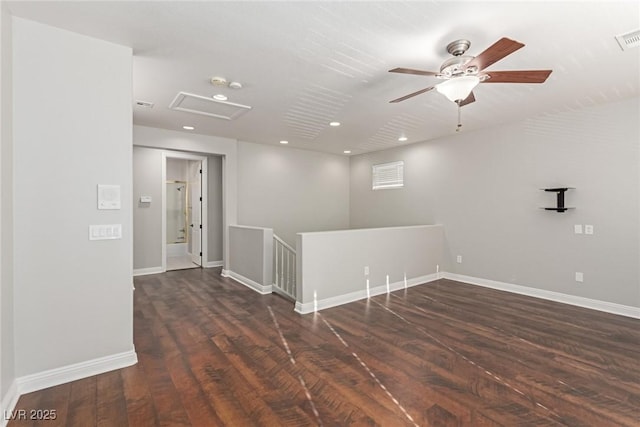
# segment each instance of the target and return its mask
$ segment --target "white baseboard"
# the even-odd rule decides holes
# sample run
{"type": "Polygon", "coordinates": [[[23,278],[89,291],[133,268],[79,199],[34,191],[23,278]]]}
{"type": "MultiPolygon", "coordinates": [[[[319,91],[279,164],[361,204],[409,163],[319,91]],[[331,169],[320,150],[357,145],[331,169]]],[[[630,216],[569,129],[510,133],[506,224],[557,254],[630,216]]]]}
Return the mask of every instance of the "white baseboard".
{"type": "Polygon", "coordinates": [[[224,270],[223,268],[221,275],[224,277],[228,277],[244,285],[261,294],[272,294],[272,285],[262,285],[252,280],[230,270],[224,270]]]}
{"type": "Polygon", "coordinates": [[[451,273],[444,273],[444,278],[461,282],[514,293],[553,301],[610,313],[640,319],[640,308],[582,297],[576,296],[545,290],[491,280],[451,273]]]}
{"type": "Polygon", "coordinates": [[[86,361],[17,378],[16,381],[18,394],[20,395],[66,383],[95,375],[130,366],[137,363],[137,355],[134,349],[130,351],[116,354],[86,361]]]}
{"type": "Polygon", "coordinates": [[[11,384],[6,394],[2,398],[0,405],[1,405],[2,417],[0,423],[0,427],[4,427],[8,424],[10,416],[6,416],[12,414],[16,406],[19,396],[17,384],[15,379],[11,384]]]}
{"type": "Polygon", "coordinates": [[[154,274],[163,273],[164,271],[163,269],[160,265],[159,267],[155,267],[136,269],[133,270],[133,276],[138,276],[154,274]]]}
{"type": "Polygon", "coordinates": [[[407,280],[406,283],[402,281],[390,283],[388,288],[386,284],[368,288],[369,292],[365,289],[338,296],[327,298],[312,302],[304,303],[296,302],[294,310],[300,314],[306,314],[325,309],[365,299],[369,297],[387,293],[426,283],[437,280],[441,276],[437,273],[421,276],[407,280]]]}
{"type": "Polygon", "coordinates": [[[221,260],[219,261],[209,261],[203,266],[206,268],[222,267],[224,262],[221,260]]]}

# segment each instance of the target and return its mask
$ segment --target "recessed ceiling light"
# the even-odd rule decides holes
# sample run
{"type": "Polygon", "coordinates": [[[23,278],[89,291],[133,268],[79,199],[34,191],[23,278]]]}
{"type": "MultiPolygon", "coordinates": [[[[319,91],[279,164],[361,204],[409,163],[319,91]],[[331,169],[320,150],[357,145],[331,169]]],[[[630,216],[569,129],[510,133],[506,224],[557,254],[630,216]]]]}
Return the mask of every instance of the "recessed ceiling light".
{"type": "Polygon", "coordinates": [[[225,101],[229,98],[223,94],[217,94],[213,96],[214,99],[220,101],[225,101]]]}
{"type": "Polygon", "coordinates": [[[281,139],[280,144],[286,144],[284,145],[288,144],[288,141],[284,140],[282,140],[281,139]]]}
{"type": "Polygon", "coordinates": [[[183,126],[183,129],[186,130],[193,130],[196,128],[192,126],[185,126],[187,125],[183,126]]]}
{"type": "Polygon", "coordinates": [[[334,122],[330,122],[329,125],[333,127],[336,127],[341,125],[341,123],[336,121],[332,121],[334,122]]]}
{"type": "Polygon", "coordinates": [[[398,141],[403,142],[408,140],[408,138],[404,136],[401,137],[400,138],[399,136],[398,141]]]}
{"type": "Polygon", "coordinates": [[[346,154],[351,154],[351,151],[349,150],[344,150],[343,153],[346,154]]]}

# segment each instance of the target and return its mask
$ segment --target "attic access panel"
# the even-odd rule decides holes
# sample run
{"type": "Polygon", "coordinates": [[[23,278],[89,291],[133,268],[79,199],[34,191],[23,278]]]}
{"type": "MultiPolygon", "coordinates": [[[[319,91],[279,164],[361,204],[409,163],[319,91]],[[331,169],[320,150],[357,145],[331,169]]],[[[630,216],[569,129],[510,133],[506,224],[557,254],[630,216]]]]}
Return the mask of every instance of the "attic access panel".
{"type": "Polygon", "coordinates": [[[233,120],[253,108],[250,106],[224,101],[220,101],[209,97],[183,92],[179,92],[169,106],[170,109],[227,120],[233,120]]]}

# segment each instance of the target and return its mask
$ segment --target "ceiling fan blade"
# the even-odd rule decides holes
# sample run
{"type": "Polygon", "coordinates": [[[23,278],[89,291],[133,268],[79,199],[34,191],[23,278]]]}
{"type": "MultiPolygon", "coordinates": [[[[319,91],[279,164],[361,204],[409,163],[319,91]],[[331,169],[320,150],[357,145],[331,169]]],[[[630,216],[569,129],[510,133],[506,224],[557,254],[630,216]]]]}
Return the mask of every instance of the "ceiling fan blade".
{"type": "Polygon", "coordinates": [[[546,81],[547,77],[551,74],[552,70],[520,70],[516,71],[497,71],[484,73],[490,77],[481,82],[483,83],[542,83],[546,81]]]}
{"type": "Polygon", "coordinates": [[[470,92],[469,96],[465,99],[459,103],[460,108],[461,107],[474,102],[476,101],[475,97],[473,92],[470,92]]]}
{"type": "Polygon", "coordinates": [[[404,68],[395,68],[391,70],[388,71],[391,72],[397,73],[410,74],[428,76],[434,76],[438,75],[438,73],[430,71],[425,71],[412,69],[404,68]]]}
{"type": "Polygon", "coordinates": [[[468,68],[474,66],[480,71],[500,60],[524,46],[522,43],[506,38],[502,38],[466,64],[464,68],[468,68]]]}
{"type": "Polygon", "coordinates": [[[390,101],[390,103],[395,103],[403,101],[412,97],[416,96],[434,89],[434,86],[430,86],[430,87],[417,91],[399,98],[390,101]]]}

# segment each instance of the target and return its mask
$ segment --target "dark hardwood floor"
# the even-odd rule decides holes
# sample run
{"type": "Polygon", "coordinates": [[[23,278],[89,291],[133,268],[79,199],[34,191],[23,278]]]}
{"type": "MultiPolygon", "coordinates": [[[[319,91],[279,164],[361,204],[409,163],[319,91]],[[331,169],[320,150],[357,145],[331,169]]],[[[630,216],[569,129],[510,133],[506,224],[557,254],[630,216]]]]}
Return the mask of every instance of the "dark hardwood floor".
{"type": "Polygon", "coordinates": [[[585,309],[444,280],[304,316],[294,313],[293,304],[274,295],[262,296],[220,275],[220,269],[195,269],[135,278],[135,345],[139,360],[138,365],[21,396],[16,409],[56,409],[57,420],[34,422],[11,421],[8,426],[314,426],[378,425],[385,426],[640,426],[640,321],[585,309]]]}

